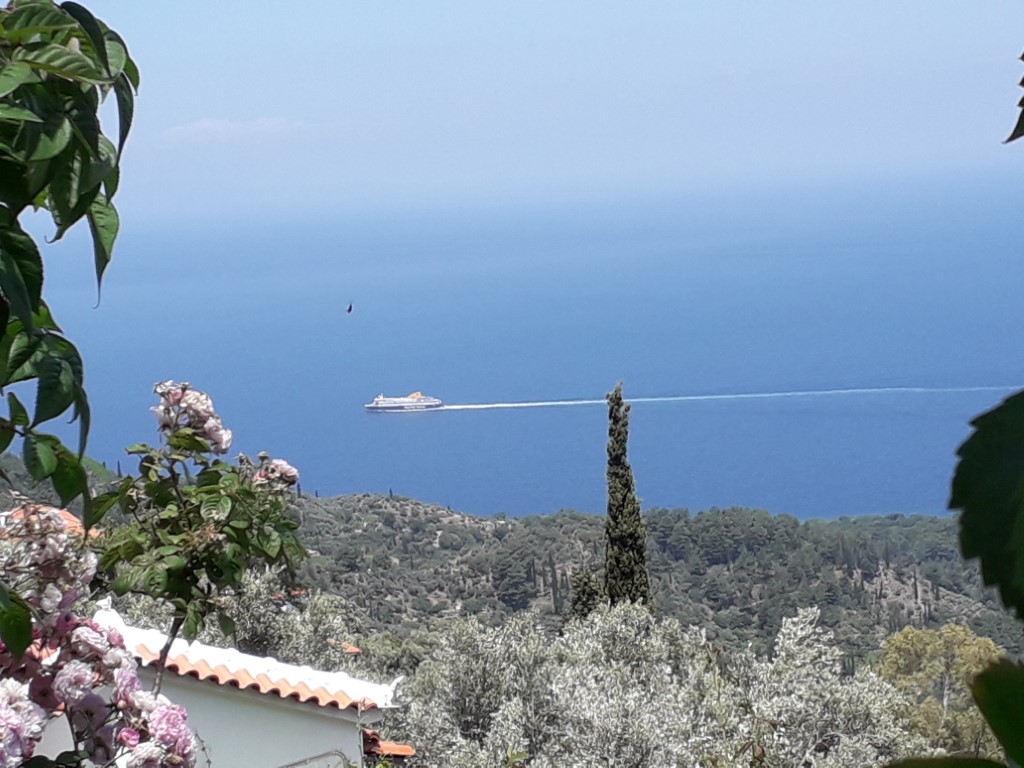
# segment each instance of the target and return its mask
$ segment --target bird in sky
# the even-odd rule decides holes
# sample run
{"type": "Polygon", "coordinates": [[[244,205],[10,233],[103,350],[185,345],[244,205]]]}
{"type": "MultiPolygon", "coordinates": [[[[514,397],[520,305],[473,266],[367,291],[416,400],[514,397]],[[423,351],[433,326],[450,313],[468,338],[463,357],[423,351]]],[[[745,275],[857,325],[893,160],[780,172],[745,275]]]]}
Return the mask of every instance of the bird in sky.
{"type": "Polygon", "coordinates": [[[347,313],[351,314],[353,311],[353,305],[354,304],[350,303],[347,308],[347,313]]]}

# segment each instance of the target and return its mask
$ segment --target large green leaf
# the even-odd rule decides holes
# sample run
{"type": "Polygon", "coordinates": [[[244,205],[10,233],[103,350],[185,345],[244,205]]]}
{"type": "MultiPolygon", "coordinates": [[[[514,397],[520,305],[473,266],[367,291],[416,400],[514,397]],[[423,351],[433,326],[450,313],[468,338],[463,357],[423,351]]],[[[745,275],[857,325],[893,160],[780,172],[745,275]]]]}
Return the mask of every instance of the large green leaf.
{"type": "Polygon", "coordinates": [[[77,383],[75,373],[75,366],[81,371],[81,361],[73,358],[77,358],[77,352],[72,349],[55,349],[51,347],[38,363],[37,368],[38,375],[35,408],[32,425],[34,426],[57,417],[74,405],[77,383]]]}
{"type": "Polygon", "coordinates": [[[0,36],[12,42],[19,43],[29,39],[38,34],[75,26],[75,20],[51,3],[31,3],[20,6],[11,12],[0,17],[0,36]]]}
{"type": "Polygon", "coordinates": [[[6,377],[6,383],[10,384],[35,378],[37,374],[36,365],[40,356],[40,351],[42,347],[42,335],[35,333],[30,335],[22,329],[17,332],[12,341],[9,356],[6,377]]]}
{"type": "Polygon", "coordinates": [[[99,193],[88,210],[88,219],[93,240],[95,269],[97,285],[101,285],[104,272],[112,257],[112,251],[119,229],[119,218],[116,210],[103,195],[99,193]]]}
{"type": "Polygon", "coordinates": [[[1006,399],[1001,405],[978,417],[972,423],[976,432],[957,450],[960,458],[953,480],[949,508],[960,511],[960,544],[964,558],[979,558],[984,582],[998,587],[1003,603],[1024,617],[1024,391],[1006,399]]]}
{"type": "Polygon", "coordinates": [[[34,67],[63,77],[96,84],[103,82],[103,75],[89,58],[80,53],[76,53],[61,45],[41,42],[42,43],[30,43],[15,49],[11,59],[28,63],[34,67]]]}
{"type": "Polygon", "coordinates": [[[25,437],[23,444],[23,460],[32,478],[38,482],[49,477],[56,471],[58,464],[57,456],[50,444],[50,436],[31,433],[25,437]]]}
{"type": "Polygon", "coordinates": [[[128,59],[127,51],[119,40],[108,32],[105,35],[105,47],[107,59],[108,71],[108,75],[113,79],[122,73],[128,59]]]}
{"type": "Polygon", "coordinates": [[[79,24],[88,37],[99,60],[109,77],[110,65],[107,55],[106,43],[101,25],[89,10],[75,2],[63,2],[60,7],[79,24]]]}
{"type": "Polygon", "coordinates": [[[1024,668],[1004,659],[990,665],[977,676],[971,686],[975,701],[1009,757],[1019,764],[1024,764],[1024,668]]]}
{"type": "Polygon", "coordinates": [[[79,220],[85,215],[99,192],[99,185],[89,186],[87,178],[89,171],[88,166],[96,159],[91,154],[84,157],[74,146],[55,159],[50,190],[51,211],[58,226],[57,230],[51,241],[58,241],[79,220]]]}
{"type": "Polygon", "coordinates": [[[29,64],[22,62],[13,62],[0,69],[0,97],[7,95],[24,83],[32,81],[36,76],[29,64]]]}
{"type": "Polygon", "coordinates": [[[42,122],[42,119],[30,110],[17,106],[0,102],[0,120],[5,120],[19,122],[42,122]]]}

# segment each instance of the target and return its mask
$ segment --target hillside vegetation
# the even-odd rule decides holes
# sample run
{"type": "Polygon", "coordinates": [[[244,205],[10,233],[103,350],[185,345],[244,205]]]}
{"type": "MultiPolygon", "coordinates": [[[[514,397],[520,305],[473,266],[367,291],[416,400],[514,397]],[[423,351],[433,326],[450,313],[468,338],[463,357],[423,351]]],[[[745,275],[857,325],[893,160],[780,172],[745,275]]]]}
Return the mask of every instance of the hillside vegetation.
{"type": "MultiPolygon", "coordinates": [[[[950,517],[907,516],[867,517],[801,522],[792,517],[734,507],[691,514],[685,509],[647,511],[648,556],[658,612],[706,629],[722,645],[767,650],[786,617],[811,604],[820,607],[822,624],[833,631],[842,649],[857,658],[876,650],[884,637],[906,626],[937,627],[952,621],[962,622],[1015,653],[1022,649],[1020,628],[982,586],[976,568],[964,563],[957,549],[955,520],[950,517]]],[[[329,498],[302,497],[298,503],[302,539],[314,552],[302,575],[318,587],[346,598],[366,612],[373,625],[403,634],[458,616],[473,616],[494,627],[519,611],[533,608],[550,627],[560,626],[569,604],[569,578],[576,567],[599,571],[603,561],[603,517],[570,512],[519,518],[478,518],[406,498],[367,494],[329,498]]]]}
{"type": "MultiPolygon", "coordinates": [[[[644,513],[648,536],[648,559],[658,613],[704,629],[724,646],[767,651],[786,617],[811,604],[820,608],[822,624],[833,631],[842,649],[857,658],[877,650],[884,637],[907,626],[936,627],[960,621],[1014,653],[1024,652],[1020,626],[1002,608],[995,594],[982,588],[977,568],[960,558],[956,540],[956,520],[951,516],[872,516],[801,522],[790,516],[743,508],[712,509],[693,514],[684,509],[653,509],[644,513]]],[[[534,609],[548,628],[560,627],[568,610],[572,570],[585,567],[599,574],[603,565],[604,517],[571,511],[517,518],[471,516],[403,497],[372,493],[324,498],[301,495],[294,506],[301,523],[300,536],[313,553],[299,575],[306,582],[345,599],[366,614],[360,628],[405,636],[460,616],[472,616],[497,627],[521,610],[534,609]]],[[[49,485],[33,485],[18,458],[5,454],[0,465],[12,483],[0,493],[4,509],[16,505],[18,494],[55,504],[49,485]]]]}

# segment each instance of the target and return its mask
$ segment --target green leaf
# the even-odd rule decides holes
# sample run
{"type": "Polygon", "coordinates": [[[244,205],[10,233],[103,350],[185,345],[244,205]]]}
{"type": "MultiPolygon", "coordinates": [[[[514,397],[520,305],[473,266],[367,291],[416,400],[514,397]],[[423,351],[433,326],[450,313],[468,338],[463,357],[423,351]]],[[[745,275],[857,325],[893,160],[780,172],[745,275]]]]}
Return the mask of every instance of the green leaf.
{"type": "Polygon", "coordinates": [[[89,83],[98,84],[103,83],[103,76],[90,59],[80,53],[74,53],[64,46],[51,43],[30,43],[14,50],[12,59],[28,63],[34,67],[64,77],[89,83]]]}
{"type": "Polygon", "coordinates": [[[24,108],[0,102],[0,120],[20,122],[27,122],[40,123],[44,121],[33,112],[24,108]]]}
{"type": "Polygon", "coordinates": [[[91,425],[91,410],[84,389],[79,388],[76,393],[74,404],[74,420],[79,421],[79,436],[78,455],[83,458],[91,425]]]}
{"type": "Polygon", "coordinates": [[[28,426],[29,422],[29,417],[27,411],[15,394],[13,392],[9,392],[7,397],[8,401],[11,422],[16,425],[21,426],[28,426]]]}
{"type": "Polygon", "coordinates": [[[188,605],[185,618],[182,629],[184,637],[189,641],[195,640],[202,628],[204,622],[205,616],[202,606],[198,602],[193,602],[188,605]]]}
{"type": "Polygon", "coordinates": [[[990,665],[975,678],[971,686],[975,701],[995,735],[1005,749],[1007,756],[1019,764],[1024,762],[1024,668],[1007,660],[1003,659],[990,665]]]}
{"type": "Polygon", "coordinates": [[[133,122],[134,112],[134,87],[129,74],[128,65],[132,61],[128,59],[125,71],[117,77],[114,83],[114,91],[118,107],[119,129],[118,154],[122,152],[133,122]]]}
{"type": "Polygon", "coordinates": [[[24,62],[13,62],[0,69],[0,97],[5,96],[12,92],[22,85],[37,78],[30,66],[24,62]]]}
{"type": "Polygon", "coordinates": [[[10,309],[30,332],[34,327],[34,313],[38,306],[38,299],[32,293],[33,286],[31,282],[34,278],[29,264],[25,264],[29,269],[27,275],[22,273],[21,266],[24,262],[19,256],[25,256],[12,250],[4,244],[0,244],[0,288],[9,305],[10,309]]]}
{"type": "Polygon", "coordinates": [[[42,308],[41,298],[43,281],[43,263],[41,255],[35,241],[15,223],[13,225],[4,227],[0,223],[0,249],[8,253],[17,265],[19,273],[25,285],[30,305],[34,313],[38,313],[42,308]]]}
{"type": "Polygon", "coordinates": [[[49,186],[51,206],[51,212],[59,227],[50,242],[59,241],[64,235],[81,217],[85,215],[100,191],[100,182],[105,178],[104,174],[96,173],[93,167],[95,163],[105,163],[103,157],[87,154],[84,158],[72,147],[53,160],[54,166],[49,186]]]}
{"type": "Polygon", "coordinates": [[[72,136],[72,129],[70,121],[62,114],[50,114],[44,121],[27,139],[31,148],[31,153],[28,159],[33,162],[51,159],[61,153],[67,146],[72,136]]]}
{"type": "Polygon", "coordinates": [[[119,218],[115,208],[102,194],[98,194],[88,211],[88,219],[93,240],[95,269],[98,289],[102,282],[103,274],[112,257],[113,246],[119,230],[119,218]]]}
{"type": "Polygon", "coordinates": [[[984,584],[997,586],[1004,604],[1024,617],[1024,391],[1006,399],[1001,405],[978,417],[971,423],[976,430],[958,450],[959,461],[952,484],[950,508],[960,510],[960,543],[962,553],[966,559],[979,558],[984,584]]]}
{"type": "Polygon", "coordinates": [[[229,616],[220,612],[218,615],[218,622],[221,633],[225,636],[231,636],[236,633],[237,629],[235,621],[229,616]]]}
{"type": "Polygon", "coordinates": [[[0,419],[0,454],[6,451],[15,437],[16,433],[11,422],[6,419],[0,419]]]}
{"type": "MultiPolygon", "coordinates": [[[[9,356],[6,383],[14,383],[25,380],[35,378],[36,374],[35,363],[38,359],[42,344],[42,338],[38,335],[29,336],[24,330],[19,328],[12,341],[9,356]]],[[[20,326],[20,321],[15,321],[20,326]]]]}
{"type": "Polygon", "coordinates": [[[40,360],[37,367],[38,375],[35,410],[32,427],[54,418],[65,412],[74,403],[75,389],[74,378],[70,364],[60,356],[51,352],[40,360]]]}
{"type": "Polygon", "coordinates": [[[80,190],[90,189],[106,183],[111,175],[118,172],[117,166],[118,158],[116,147],[104,136],[98,133],[94,154],[83,168],[83,173],[80,183],[80,190]]]}
{"type": "Polygon", "coordinates": [[[123,71],[133,91],[137,93],[140,83],[140,77],[138,69],[134,61],[128,53],[128,48],[122,37],[114,31],[108,29],[106,33],[108,39],[115,41],[120,44],[126,55],[123,71]]]}
{"type": "Polygon", "coordinates": [[[1004,141],[1004,143],[1010,143],[1024,136],[1024,99],[1021,99],[1018,105],[1021,108],[1021,112],[1015,125],[1010,135],[1004,141]]]}
{"type": "Polygon", "coordinates": [[[112,80],[122,73],[128,60],[127,52],[122,42],[108,31],[105,34],[105,49],[107,57],[108,73],[112,80]]]}
{"type": "Polygon", "coordinates": [[[25,437],[23,448],[23,458],[25,465],[33,479],[38,482],[51,476],[56,471],[58,464],[57,456],[43,436],[31,433],[25,437]]]}
{"type": "Polygon", "coordinates": [[[258,540],[268,557],[275,560],[281,552],[282,542],[280,534],[275,530],[271,528],[264,528],[262,532],[258,535],[258,540]]]}
{"type": "Polygon", "coordinates": [[[51,477],[51,483],[59,496],[61,505],[66,507],[68,503],[86,493],[88,489],[88,479],[84,468],[75,454],[62,445],[58,445],[56,452],[57,466],[51,477]]]}
{"type": "Polygon", "coordinates": [[[6,607],[0,610],[0,638],[16,658],[20,657],[32,642],[32,627],[31,614],[27,606],[18,598],[14,598],[10,607],[6,607]]]}
{"type": "Polygon", "coordinates": [[[76,22],[72,18],[50,3],[30,3],[22,5],[2,17],[2,27],[1,36],[12,42],[19,43],[41,33],[74,27],[76,22]]]}
{"type": "Polygon", "coordinates": [[[146,571],[143,581],[144,588],[148,594],[154,597],[159,597],[163,595],[167,588],[168,582],[168,575],[165,569],[160,566],[155,566],[146,571]]]}
{"type": "Polygon", "coordinates": [[[116,491],[110,491],[96,497],[90,504],[84,515],[84,525],[86,529],[90,529],[99,523],[118,500],[120,494],[116,491]]]}
{"type": "Polygon", "coordinates": [[[106,43],[103,30],[97,20],[89,10],[75,2],[64,2],[59,6],[78,23],[91,41],[96,54],[109,76],[110,66],[107,55],[106,43]]]}

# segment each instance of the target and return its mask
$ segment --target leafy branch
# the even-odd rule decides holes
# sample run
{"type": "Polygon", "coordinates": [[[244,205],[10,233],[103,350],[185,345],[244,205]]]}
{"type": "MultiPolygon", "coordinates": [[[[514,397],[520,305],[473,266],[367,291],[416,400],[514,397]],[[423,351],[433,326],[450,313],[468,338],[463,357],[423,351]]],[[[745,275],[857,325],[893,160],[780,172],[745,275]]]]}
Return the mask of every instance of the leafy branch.
{"type": "MultiPolygon", "coordinates": [[[[7,450],[17,436],[22,438],[22,454],[27,468],[36,482],[49,479],[64,505],[81,497],[88,519],[91,500],[83,459],[90,426],[90,409],[84,386],[84,366],[79,352],[58,325],[43,297],[44,271],[40,249],[18,220],[28,209],[48,211],[56,228],[52,241],[60,240],[71,227],[85,218],[90,229],[97,286],[101,284],[119,229],[119,217],[112,202],[118,187],[120,157],[132,124],[139,72],[120,36],[78,3],[46,0],[18,0],[0,9],[0,330],[0,393],[6,392],[7,416],[0,418],[0,452],[7,450]],[[56,436],[38,430],[41,425],[68,413],[79,426],[77,451],[66,448],[56,436]],[[99,117],[100,106],[112,93],[117,103],[117,144],[104,134],[99,117]],[[35,383],[35,401],[31,415],[9,386],[35,383]]],[[[0,600],[0,638],[19,653],[29,621],[13,600],[0,600]]]]}

